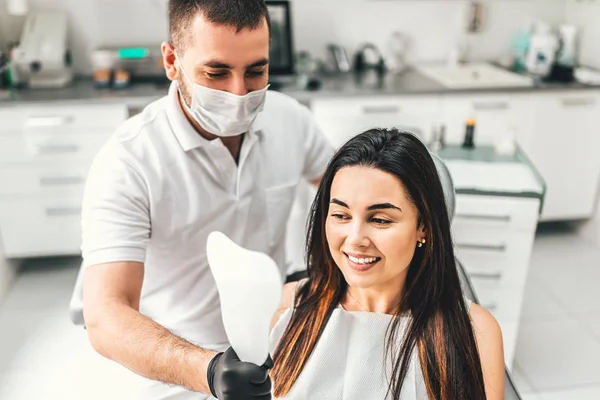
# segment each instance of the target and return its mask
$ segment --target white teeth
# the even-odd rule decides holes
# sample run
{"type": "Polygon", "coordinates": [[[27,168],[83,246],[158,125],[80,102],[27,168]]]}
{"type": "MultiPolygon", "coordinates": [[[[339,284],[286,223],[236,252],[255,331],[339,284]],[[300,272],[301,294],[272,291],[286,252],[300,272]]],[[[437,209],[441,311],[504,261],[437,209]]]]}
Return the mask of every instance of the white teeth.
{"type": "Polygon", "coordinates": [[[378,260],[377,259],[376,257],[372,258],[358,258],[348,255],[348,257],[352,262],[360,264],[369,264],[374,262],[378,260]]]}

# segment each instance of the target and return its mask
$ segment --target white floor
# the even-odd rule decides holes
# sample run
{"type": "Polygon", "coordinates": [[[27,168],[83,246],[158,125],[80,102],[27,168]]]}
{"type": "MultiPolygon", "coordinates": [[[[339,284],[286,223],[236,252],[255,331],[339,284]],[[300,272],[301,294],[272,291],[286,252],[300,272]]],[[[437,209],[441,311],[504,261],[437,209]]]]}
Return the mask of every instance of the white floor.
{"type": "MultiPolygon", "coordinates": [[[[524,400],[593,400],[600,400],[600,248],[582,240],[575,233],[552,227],[543,227],[538,231],[523,309],[523,316],[517,349],[514,379],[524,400]]],[[[24,267],[14,287],[0,308],[0,400],[50,399],[73,400],[87,399],[130,398],[127,394],[115,390],[120,376],[118,367],[96,355],[88,345],[85,330],[72,326],[68,318],[68,303],[79,263],[76,258],[33,261],[24,267]]]]}
{"type": "Polygon", "coordinates": [[[538,229],[523,308],[523,313],[517,347],[514,379],[524,400],[542,399],[547,400],[596,400],[600,399],[600,246],[596,246],[567,231],[558,231],[551,227],[538,229]]]}

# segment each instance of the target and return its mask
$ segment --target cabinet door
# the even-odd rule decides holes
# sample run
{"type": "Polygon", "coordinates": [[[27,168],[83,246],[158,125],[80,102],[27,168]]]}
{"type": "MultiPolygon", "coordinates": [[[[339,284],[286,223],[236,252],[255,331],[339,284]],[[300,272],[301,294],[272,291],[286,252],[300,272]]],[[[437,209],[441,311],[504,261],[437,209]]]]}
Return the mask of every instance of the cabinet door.
{"type": "Polygon", "coordinates": [[[497,140],[513,131],[516,136],[531,129],[531,101],[529,95],[521,94],[483,94],[481,95],[450,95],[443,98],[443,121],[447,129],[447,142],[452,143],[462,143],[465,133],[466,121],[470,118],[476,119],[475,138],[475,145],[482,144],[492,144],[497,140]]]}
{"type": "Polygon", "coordinates": [[[539,95],[535,103],[534,116],[535,122],[534,129],[531,135],[522,139],[521,145],[546,182],[547,190],[541,219],[547,221],[586,218],[590,217],[594,211],[600,178],[600,93],[579,91],[577,92],[558,92],[539,95]]]}
{"type": "Polygon", "coordinates": [[[440,102],[438,97],[423,96],[407,97],[386,97],[382,96],[370,98],[340,98],[316,99],[310,105],[319,125],[334,146],[338,147],[354,136],[366,130],[374,128],[396,128],[402,130],[409,130],[425,140],[430,138],[432,128],[440,122],[440,102]]]}
{"type": "Polygon", "coordinates": [[[80,223],[81,219],[81,198],[63,199],[39,199],[33,198],[23,199],[19,198],[11,200],[6,199],[0,200],[0,234],[6,256],[10,258],[55,256],[60,255],[80,255],[81,231],[80,223]]]}
{"type": "Polygon", "coordinates": [[[2,166],[0,163],[0,199],[8,197],[34,197],[38,196],[46,198],[52,197],[65,198],[80,198],[83,194],[84,187],[88,172],[89,167],[88,163],[73,161],[64,161],[62,162],[46,163],[42,165],[30,164],[22,165],[17,168],[13,166],[2,166]]]}

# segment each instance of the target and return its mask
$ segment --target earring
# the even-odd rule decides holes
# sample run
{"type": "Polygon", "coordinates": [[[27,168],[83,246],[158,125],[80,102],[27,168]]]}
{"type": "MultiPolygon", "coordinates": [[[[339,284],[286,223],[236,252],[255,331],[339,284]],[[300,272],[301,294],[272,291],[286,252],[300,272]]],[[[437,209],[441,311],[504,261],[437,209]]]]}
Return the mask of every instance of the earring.
{"type": "Polygon", "coordinates": [[[426,242],[426,241],[424,238],[423,240],[418,242],[418,247],[421,248],[426,242]]]}

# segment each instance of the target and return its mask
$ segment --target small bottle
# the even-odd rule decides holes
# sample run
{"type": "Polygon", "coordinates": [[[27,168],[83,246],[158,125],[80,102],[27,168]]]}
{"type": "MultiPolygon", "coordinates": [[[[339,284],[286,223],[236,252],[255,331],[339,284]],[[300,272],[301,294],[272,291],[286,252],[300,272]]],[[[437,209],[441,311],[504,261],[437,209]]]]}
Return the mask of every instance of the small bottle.
{"type": "Polygon", "coordinates": [[[118,69],[114,74],[113,84],[113,88],[118,89],[124,89],[128,87],[129,87],[130,81],[130,73],[127,71],[123,69],[118,69]]]}
{"type": "Polygon", "coordinates": [[[437,152],[441,150],[445,147],[445,125],[441,125],[441,126],[433,128],[432,140],[430,144],[430,147],[432,151],[437,152]]]}
{"type": "Polygon", "coordinates": [[[476,124],[475,119],[471,118],[469,118],[466,123],[465,135],[464,140],[462,146],[462,148],[468,149],[472,149],[475,147],[474,142],[475,128],[476,124]]]}
{"type": "Polygon", "coordinates": [[[496,141],[495,146],[495,150],[496,154],[504,156],[513,156],[516,152],[516,128],[510,128],[506,133],[506,134],[501,137],[496,141]]]}

